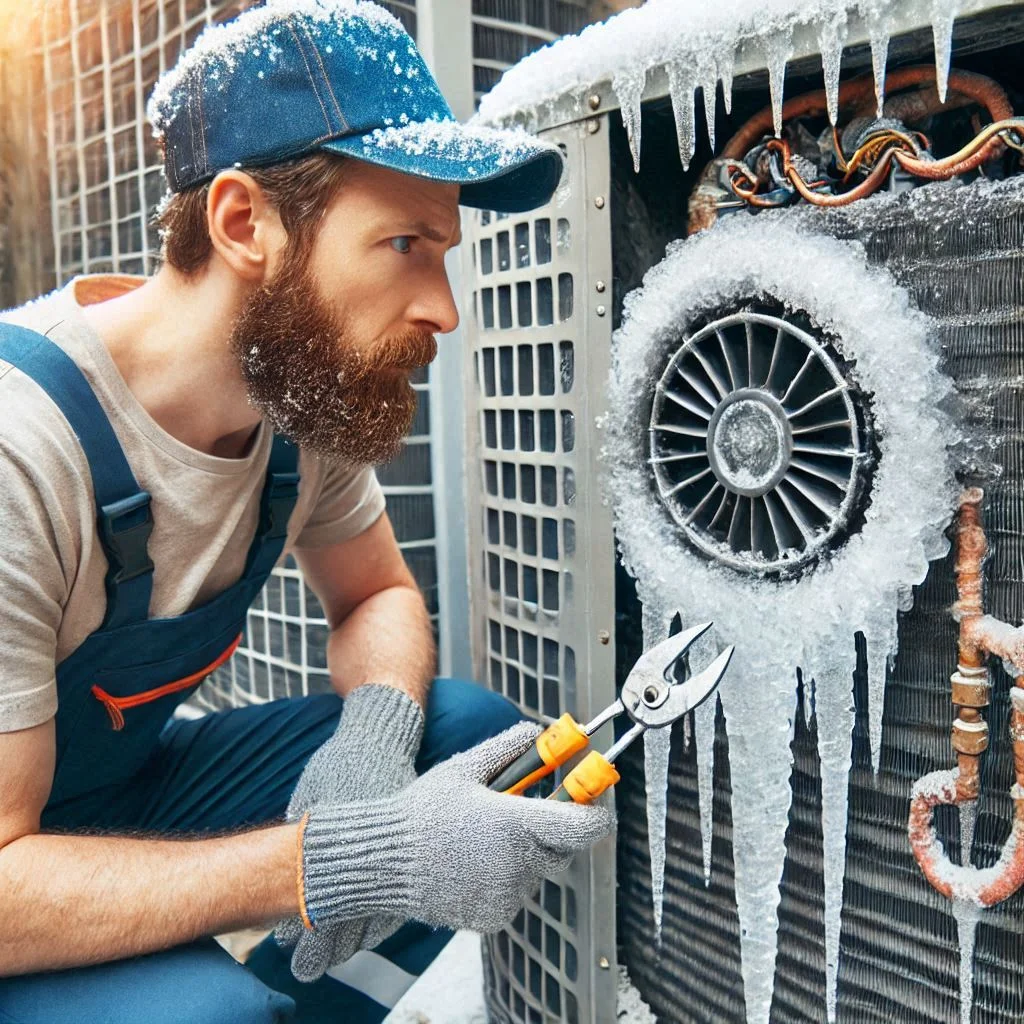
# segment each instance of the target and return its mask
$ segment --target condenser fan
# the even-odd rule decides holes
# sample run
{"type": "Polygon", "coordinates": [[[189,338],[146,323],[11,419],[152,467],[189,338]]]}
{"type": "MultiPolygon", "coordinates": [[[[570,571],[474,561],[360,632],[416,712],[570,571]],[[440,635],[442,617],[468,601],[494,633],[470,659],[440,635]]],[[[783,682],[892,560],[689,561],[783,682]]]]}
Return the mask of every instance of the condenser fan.
{"type": "Polygon", "coordinates": [[[840,545],[866,493],[871,434],[865,399],[844,373],[845,367],[824,339],[815,336],[789,316],[747,308],[713,320],[685,339],[671,357],[655,389],[650,424],[650,460],[657,490],[666,509],[690,541],[706,555],[747,573],[787,573],[809,564],[840,545]]]}

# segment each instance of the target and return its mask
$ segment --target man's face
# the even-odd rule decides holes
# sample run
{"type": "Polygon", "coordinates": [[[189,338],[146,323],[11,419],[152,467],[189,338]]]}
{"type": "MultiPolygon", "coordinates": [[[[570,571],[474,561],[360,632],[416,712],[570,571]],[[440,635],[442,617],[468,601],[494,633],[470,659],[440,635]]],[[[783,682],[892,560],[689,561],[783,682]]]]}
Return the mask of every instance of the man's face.
{"type": "Polygon", "coordinates": [[[452,331],[459,321],[444,268],[444,253],[459,240],[458,189],[352,161],[338,197],[327,210],[312,251],[304,261],[287,250],[266,284],[253,294],[233,326],[232,341],[252,402],[277,430],[306,449],[360,464],[377,464],[395,457],[415,414],[416,396],[408,376],[434,359],[437,350],[434,334],[452,331]]]}

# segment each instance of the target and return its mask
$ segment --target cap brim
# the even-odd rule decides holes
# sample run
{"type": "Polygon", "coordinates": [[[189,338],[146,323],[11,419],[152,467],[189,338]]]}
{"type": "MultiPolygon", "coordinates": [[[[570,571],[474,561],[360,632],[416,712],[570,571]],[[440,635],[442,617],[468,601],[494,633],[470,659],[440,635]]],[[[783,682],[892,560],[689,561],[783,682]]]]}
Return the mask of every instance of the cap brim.
{"type": "Polygon", "coordinates": [[[561,178],[564,162],[561,152],[555,147],[523,132],[463,125],[453,121],[421,122],[332,139],[321,144],[322,148],[414,176],[461,185],[460,204],[471,207],[513,213],[529,211],[549,202],[561,178]]]}

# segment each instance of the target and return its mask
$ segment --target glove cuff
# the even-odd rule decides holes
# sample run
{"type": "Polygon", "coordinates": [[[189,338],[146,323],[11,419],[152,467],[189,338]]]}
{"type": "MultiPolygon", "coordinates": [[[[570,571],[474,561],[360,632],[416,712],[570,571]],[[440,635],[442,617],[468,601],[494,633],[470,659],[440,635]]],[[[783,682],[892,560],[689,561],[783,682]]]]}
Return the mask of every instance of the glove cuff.
{"type": "Polygon", "coordinates": [[[351,919],[382,912],[409,915],[412,904],[409,866],[413,859],[408,830],[400,802],[391,798],[315,808],[305,816],[299,830],[299,888],[300,916],[307,929],[328,918],[351,919]]]}
{"type": "Polygon", "coordinates": [[[401,690],[384,684],[364,684],[345,697],[337,733],[338,737],[347,737],[345,742],[363,750],[365,754],[374,756],[381,764],[390,764],[402,758],[414,759],[419,750],[424,730],[424,715],[420,706],[401,690]]]}

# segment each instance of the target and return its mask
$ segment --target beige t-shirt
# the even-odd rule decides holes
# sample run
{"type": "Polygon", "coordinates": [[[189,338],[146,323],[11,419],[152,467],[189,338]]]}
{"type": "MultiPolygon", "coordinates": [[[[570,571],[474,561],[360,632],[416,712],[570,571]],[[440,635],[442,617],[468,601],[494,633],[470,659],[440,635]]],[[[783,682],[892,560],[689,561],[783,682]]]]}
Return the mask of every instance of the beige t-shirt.
{"type": "MultiPolygon", "coordinates": [[[[94,494],[88,464],[66,420],[46,393],[19,370],[0,360],[0,733],[46,722],[57,710],[55,667],[100,626],[105,612],[106,559],[96,534],[94,494]]],[[[55,341],[81,368],[105,410],[139,484],[151,494],[154,525],[148,548],[154,565],[151,616],[177,616],[210,600],[240,578],[255,528],[272,436],[271,428],[262,422],[249,454],[239,459],[218,458],[184,445],[160,427],[131,393],[102,341],[81,316],[81,305],[109,298],[141,283],[143,278],[93,274],[74,279],[63,288],[20,308],[0,313],[0,319],[31,328],[55,341]]],[[[293,547],[319,547],[352,537],[373,525],[384,509],[384,497],[372,469],[328,462],[301,452],[299,498],[290,520],[284,556],[293,547]]]]}

